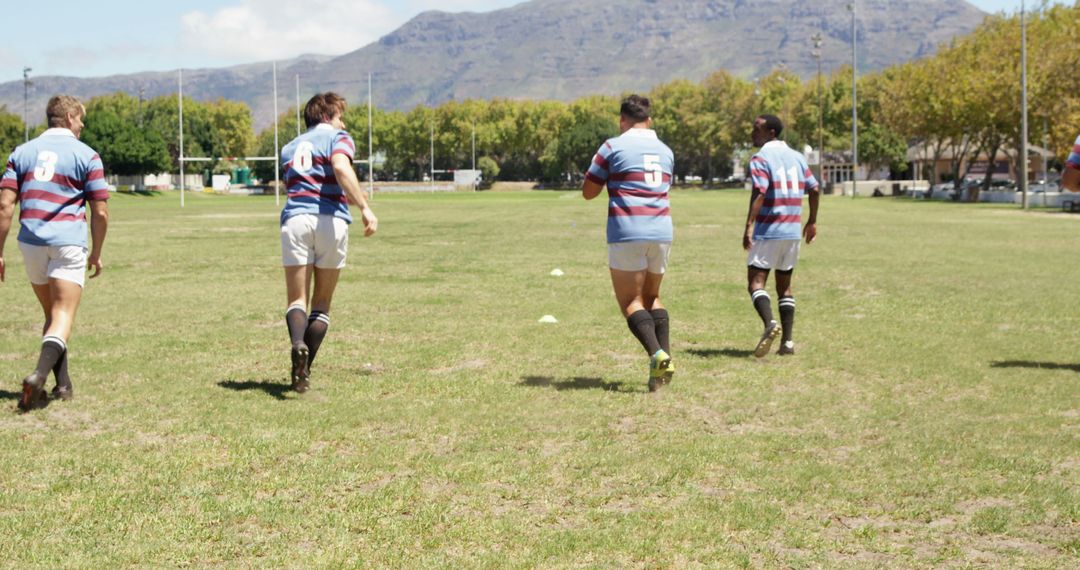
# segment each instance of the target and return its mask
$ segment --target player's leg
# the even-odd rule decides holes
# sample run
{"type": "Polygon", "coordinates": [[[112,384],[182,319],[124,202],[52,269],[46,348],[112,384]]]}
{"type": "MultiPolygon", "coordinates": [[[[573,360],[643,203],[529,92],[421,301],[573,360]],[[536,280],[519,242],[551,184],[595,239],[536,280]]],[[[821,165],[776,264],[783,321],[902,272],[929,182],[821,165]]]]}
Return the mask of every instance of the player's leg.
{"type": "Polygon", "coordinates": [[[293,388],[299,392],[307,391],[307,371],[308,349],[303,340],[307,325],[307,304],[311,280],[313,276],[314,252],[314,232],[316,216],[306,215],[297,215],[286,219],[281,228],[282,263],[285,275],[287,302],[285,318],[290,340],[290,379],[293,388]]]}
{"type": "Polygon", "coordinates": [[[613,268],[609,269],[617,303],[625,318],[631,331],[650,356],[662,348],[656,336],[655,326],[652,316],[646,308],[644,303],[643,292],[647,273],[644,268],[640,270],[626,270],[613,268]]]}
{"type": "Polygon", "coordinates": [[[801,244],[800,240],[785,240],[778,245],[782,251],[776,266],[776,288],[779,299],[779,310],[781,319],[783,334],[781,341],[781,347],[777,352],[782,355],[794,355],[793,330],[796,306],[792,288],[792,282],[793,272],[797,263],[801,244]]]}
{"type": "Polygon", "coordinates": [[[796,304],[792,289],[793,268],[786,271],[776,270],[776,287],[779,298],[778,305],[782,330],[781,346],[777,353],[783,355],[794,355],[793,330],[796,308],[796,304]]]}
{"type": "Polygon", "coordinates": [[[284,266],[286,286],[287,302],[285,318],[290,340],[290,349],[291,365],[290,378],[293,388],[301,392],[307,390],[307,381],[306,374],[309,351],[303,340],[307,325],[307,300],[310,280],[313,272],[313,266],[309,265],[284,266]]]}
{"type": "MultiPolygon", "coordinates": [[[[50,372],[56,372],[60,367],[61,362],[66,356],[67,346],[82,293],[81,284],[64,279],[50,278],[48,284],[43,287],[47,290],[49,312],[38,360],[35,370],[23,380],[23,394],[19,406],[25,410],[31,409],[41,396],[45,382],[50,372]]],[[[63,390],[62,376],[58,376],[58,389],[63,390]]],[[[40,286],[35,287],[35,294],[39,294],[40,286]]],[[[68,386],[70,390],[70,380],[68,380],[68,386]]]]}
{"type": "Polygon", "coordinates": [[[348,223],[343,219],[327,215],[319,216],[315,234],[315,247],[316,257],[314,273],[314,288],[311,300],[311,310],[304,338],[309,350],[309,369],[327,333],[330,323],[330,309],[332,298],[338,282],[341,270],[346,264],[348,241],[348,223]]]}
{"type": "Polygon", "coordinates": [[[663,384],[670,383],[673,378],[675,368],[671,358],[672,353],[670,343],[670,314],[660,299],[660,287],[666,271],[670,249],[670,242],[651,244],[647,250],[647,259],[648,263],[643,292],[644,306],[649,310],[654,322],[654,327],[658,341],[667,358],[654,359],[653,367],[658,369],[659,374],[658,378],[659,382],[651,382],[654,390],[663,384]]]}
{"type": "Polygon", "coordinates": [[[311,301],[311,310],[304,339],[309,349],[309,367],[314,361],[330,325],[330,311],[332,299],[340,274],[340,269],[330,269],[315,267],[314,290],[311,301]]]}
{"type": "Polygon", "coordinates": [[[780,325],[774,320],[772,310],[770,297],[766,288],[770,265],[764,258],[764,252],[758,251],[755,256],[755,250],[764,242],[758,242],[751,250],[751,261],[748,267],[748,291],[750,295],[755,309],[764,324],[764,331],[754,351],[754,355],[759,358],[765,356],[771,347],[772,343],[781,331],[780,325]]]}
{"type": "MultiPolygon", "coordinates": [[[[73,388],[68,369],[68,351],[65,350],[53,368],[56,384],[52,391],[52,397],[64,400],[70,400],[73,396],[73,388]]],[[[45,320],[42,330],[43,337],[47,334],[52,322],[52,307],[53,303],[48,284],[40,285],[32,284],[32,288],[43,311],[45,320]]]]}

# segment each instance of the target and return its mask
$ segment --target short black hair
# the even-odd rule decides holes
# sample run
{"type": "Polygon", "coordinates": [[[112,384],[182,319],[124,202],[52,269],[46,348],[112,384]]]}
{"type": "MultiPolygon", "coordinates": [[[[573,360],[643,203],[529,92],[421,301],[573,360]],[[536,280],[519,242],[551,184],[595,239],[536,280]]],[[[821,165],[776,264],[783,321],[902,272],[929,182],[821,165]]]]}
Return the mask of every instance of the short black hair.
{"type": "Polygon", "coordinates": [[[782,121],[777,116],[770,114],[762,114],[757,118],[765,120],[765,127],[770,130],[774,131],[776,137],[779,138],[784,128],[782,121]]]}
{"type": "Polygon", "coordinates": [[[648,98],[634,94],[629,96],[622,101],[620,110],[620,114],[632,120],[636,123],[640,123],[648,120],[651,116],[651,103],[648,98]]]}

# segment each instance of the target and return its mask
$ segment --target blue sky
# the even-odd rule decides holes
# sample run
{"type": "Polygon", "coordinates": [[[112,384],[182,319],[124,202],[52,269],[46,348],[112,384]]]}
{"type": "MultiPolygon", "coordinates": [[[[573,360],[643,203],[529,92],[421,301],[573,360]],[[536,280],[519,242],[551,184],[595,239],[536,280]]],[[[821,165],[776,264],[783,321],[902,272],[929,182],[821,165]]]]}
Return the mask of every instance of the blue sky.
{"type": "MultiPolygon", "coordinates": [[[[0,82],[21,79],[24,65],[33,68],[31,75],[67,75],[85,77],[179,68],[216,67],[295,56],[304,53],[342,54],[361,47],[388,33],[422,11],[432,9],[448,11],[486,11],[515,5],[523,0],[281,0],[186,0],[182,2],[162,2],[142,0],[102,0],[93,4],[71,0],[55,0],[48,5],[52,26],[46,31],[35,25],[5,25],[4,41],[0,43],[0,82]]],[[[12,2],[3,9],[5,22],[32,22],[41,20],[40,3],[12,2]]],[[[985,11],[1018,10],[1021,0],[970,0],[985,11]]],[[[1028,0],[1033,6],[1040,0],[1028,0]]]]}

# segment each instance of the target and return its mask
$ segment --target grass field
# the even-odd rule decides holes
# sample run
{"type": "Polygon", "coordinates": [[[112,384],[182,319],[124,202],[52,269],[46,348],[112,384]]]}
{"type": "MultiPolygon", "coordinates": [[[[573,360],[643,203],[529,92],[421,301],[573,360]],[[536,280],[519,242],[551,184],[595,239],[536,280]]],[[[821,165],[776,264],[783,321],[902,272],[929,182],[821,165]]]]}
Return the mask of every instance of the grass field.
{"type": "Polygon", "coordinates": [[[177,196],[114,197],[104,276],[89,283],[70,347],[76,398],[25,415],[14,413],[20,382],[37,357],[41,321],[12,234],[7,245],[8,281],[0,286],[0,438],[0,566],[15,568],[215,567],[482,568],[970,567],[1063,568],[1080,565],[1080,239],[1080,218],[987,206],[834,198],[823,200],[819,242],[805,249],[796,275],[798,356],[757,361],[748,355],[761,329],[745,290],[745,258],[739,244],[747,197],[742,192],[676,192],[672,199],[677,238],[664,291],[672,316],[676,382],[656,396],[646,392],[646,359],[617,312],[607,275],[603,204],[564,192],[379,196],[380,234],[364,241],[356,229],[309,394],[286,391],[288,357],[276,206],[271,198],[192,196],[180,211],[177,196]],[[556,315],[560,324],[538,324],[544,314],[556,315]]]}

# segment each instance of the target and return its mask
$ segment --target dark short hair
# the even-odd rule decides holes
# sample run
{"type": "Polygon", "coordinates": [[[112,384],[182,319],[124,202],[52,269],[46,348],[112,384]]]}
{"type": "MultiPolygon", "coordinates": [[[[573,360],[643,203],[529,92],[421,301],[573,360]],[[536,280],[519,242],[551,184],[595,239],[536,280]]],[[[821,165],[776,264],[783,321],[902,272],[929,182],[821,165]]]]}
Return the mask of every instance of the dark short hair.
{"type": "Polygon", "coordinates": [[[333,92],[315,94],[307,103],[304,110],[304,118],[307,128],[313,127],[330,119],[344,112],[346,104],[345,99],[339,95],[333,92]]]}
{"type": "Polygon", "coordinates": [[[780,137],[781,134],[784,128],[782,121],[776,116],[771,114],[763,114],[757,118],[765,120],[765,127],[770,130],[774,131],[776,137],[780,137]]]}
{"type": "Polygon", "coordinates": [[[635,94],[629,96],[621,102],[620,114],[638,123],[648,120],[651,116],[651,101],[646,97],[640,96],[635,94]]]}

